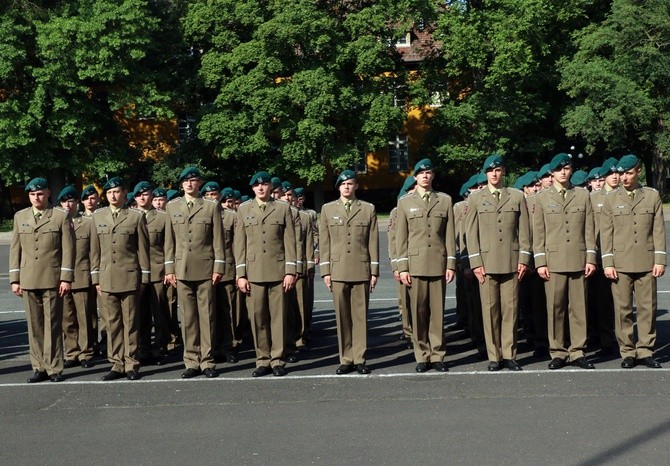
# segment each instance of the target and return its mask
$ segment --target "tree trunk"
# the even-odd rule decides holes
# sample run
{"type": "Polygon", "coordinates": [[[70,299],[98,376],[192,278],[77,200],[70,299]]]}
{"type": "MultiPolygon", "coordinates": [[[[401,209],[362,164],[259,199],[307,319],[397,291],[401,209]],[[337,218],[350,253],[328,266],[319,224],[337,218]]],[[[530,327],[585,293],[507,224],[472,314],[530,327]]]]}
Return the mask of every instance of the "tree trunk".
{"type": "Polygon", "coordinates": [[[651,185],[659,191],[661,198],[664,197],[666,181],[666,163],[663,151],[656,146],[653,150],[652,160],[651,175],[650,179],[651,185]]]}

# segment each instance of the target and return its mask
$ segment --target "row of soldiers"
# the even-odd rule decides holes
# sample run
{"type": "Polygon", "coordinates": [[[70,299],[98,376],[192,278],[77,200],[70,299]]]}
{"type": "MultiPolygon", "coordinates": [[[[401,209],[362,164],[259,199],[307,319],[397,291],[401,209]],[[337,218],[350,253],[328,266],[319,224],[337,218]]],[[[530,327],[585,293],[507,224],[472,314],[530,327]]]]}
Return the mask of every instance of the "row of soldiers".
{"type": "MultiPolygon", "coordinates": [[[[664,274],[666,262],[664,223],[661,200],[657,191],[640,185],[641,163],[632,153],[618,160],[613,158],[589,172],[572,174],[572,158],[567,154],[559,154],[537,172],[526,173],[517,180],[514,190],[504,186],[505,168],[503,158],[494,154],[486,159],[482,171],[474,175],[462,186],[461,195],[466,199],[454,205],[455,243],[452,250],[449,234],[443,235],[446,244],[441,253],[453,251],[457,285],[457,324],[468,328],[480,355],[489,361],[488,370],[522,370],[517,360],[517,325],[519,309],[529,328],[538,358],[550,355],[549,369],[559,369],[569,363],[581,368],[592,369],[595,365],[585,357],[588,320],[595,321],[594,332],[600,341],[602,355],[610,355],[617,345],[625,369],[640,364],[653,368],[662,367],[653,357],[656,334],[656,279],[664,274]],[[637,339],[634,335],[633,295],[637,309],[637,339]],[[590,190],[576,186],[588,183],[590,190]],[[587,299],[591,310],[587,318],[587,299]]],[[[429,238],[407,249],[405,235],[394,239],[407,221],[400,218],[408,199],[415,201],[405,216],[412,223],[429,227],[440,219],[442,212],[431,213],[431,204],[420,206],[416,192],[417,172],[432,165],[427,159],[416,166],[414,180],[409,179],[401,191],[397,210],[392,213],[390,227],[390,254],[398,287],[404,334],[416,346],[416,327],[426,320],[425,296],[408,294],[402,274],[406,262],[423,261],[421,249],[431,246],[429,238]]],[[[427,369],[418,356],[417,372],[427,369]]],[[[448,268],[442,282],[450,280],[448,268]]],[[[441,314],[436,303],[435,313],[441,314]]],[[[434,353],[437,361],[441,353],[434,353]]]]}

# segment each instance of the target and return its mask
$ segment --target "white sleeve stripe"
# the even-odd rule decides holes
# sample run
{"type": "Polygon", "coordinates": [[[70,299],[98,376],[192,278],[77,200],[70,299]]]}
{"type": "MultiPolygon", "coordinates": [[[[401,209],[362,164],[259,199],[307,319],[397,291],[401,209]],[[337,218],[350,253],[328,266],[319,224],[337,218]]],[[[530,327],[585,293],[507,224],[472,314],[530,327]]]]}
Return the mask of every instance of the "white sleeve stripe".
{"type": "Polygon", "coordinates": [[[476,257],[481,255],[478,253],[474,253],[476,254],[472,254],[467,257],[469,258],[471,258],[476,257]]]}
{"type": "Polygon", "coordinates": [[[320,264],[318,265],[323,266],[328,265],[331,263],[328,261],[323,261],[325,262],[320,262],[320,264]]]}
{"type": "Polygon", "coordinates": [[[532,255],[532,253],[528,251],[520,251],[521,254],[532,255]]]}
{"type": "Polygon", "coordinates": [[[447,259],[454,259],[455,261],[456,257],[454,256],[447,256],[447,259]]]}
{"type": "Polygon", "coordinates": [[[18,272],[21,270],[19,269],[11,269],[10,268],[9,273],[18,272]]]}
{"type": "Polygon", "coordinates": [[[596,251],[594,250],[588,250],[587,248],[586,252],[589,253],[597,254],[596,253],[596,251]]]}
{"type": "Polygon", "coordinates": [[[91,271],[90,273],[91,275],[95,274],[99,274],[99,271],[91,271]]]}
{"type": "Polygon", "coordinates": [[[164,265],[174,264],[176,262],[174,261],[166,261],[165,260],[164,265]]]}
{"type": "Polygon", "coordinates": [[[370,263],[374,265],[379,265],[379,262],[373,261],[370,263]]]}
{"type": "Polygon", "coordinates": [[[150,274],[151,272],[152,271],[142,270],[142,274],[150,274]]]}
{"type": "Polygon", "coordinates": [[[533,256],[536,258],[541,256],[545,256],[547,254],[543,253],[538,253],[533,256]]]}
{"type": "Polygon", "coordinates": [[[668,254],[664,251],[655,251],[655,254],[661,254],[666,255],[668,254]]]}
{"type": "Polygon", "coordinates": [[[242,264],[236,265],[236,268],[244,267],[247,265],[244,263],[242,264]]]}
{"type": "Polygon", "coordinates": [[[74,269],[67,268],[63,267],[61,267],[62,272],[63,271],[74,272],[74,269]]]}
{"type": "Polygon", "coordinates": [[[608,257],[612,257],[615,255],[610,253],[608,254],[604,254],[603,253],[602,258],[608,257]]]}
{"type": "Polygon", "coordinates": [[[397,262],[404,261],[409,261],[409,259],[407,258],[401,258],[397,260],[397,262]]]}
{"type": "Polygon", "coordinates": [[[295,262],[288,261],[284,263],[287,265],[291,265],[295,266],[296,264],[296,262],[295,262]]]}

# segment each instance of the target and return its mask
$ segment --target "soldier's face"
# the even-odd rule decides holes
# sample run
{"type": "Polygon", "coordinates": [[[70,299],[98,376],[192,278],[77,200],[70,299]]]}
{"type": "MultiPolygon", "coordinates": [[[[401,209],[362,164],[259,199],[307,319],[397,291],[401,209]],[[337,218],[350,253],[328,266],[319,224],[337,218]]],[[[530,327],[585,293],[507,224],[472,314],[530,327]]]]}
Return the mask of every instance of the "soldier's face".
{"type": "Polygon", "coordinates": [[[298,197],[294,198],[294,205],[299,209],[303,207],[304,203],[304,198],[302,197],[298,197]]]}
{"type": "Polygon", "coordinates": [[[106,194],[107,200],[111,206],[118,208],[123,207],[126,201],[127,191],[121,187],[111,188],[111,189],[107,190],[106,194]]]}
{"type": "Polygon", "coordinates": [[[207,199],[209,199],[217,201],[219,200],[220,195],[218,191],[207,191],[209,192],[204,193],[203,197],[207,199]]]}
{"type": "Polygon", "coordinates": [[[494,187],[499,188],[502,184],[505,173],[504,168],[500,167],[490,169],[486,171],[486,176],[489,184],[490,184],[494,187]]]}
{"type": "Polygon", "coordinates": [[[135,196],[135,200],[137,204],[137,206],[141,209],[148,209],[148,207],[153,204],[152,203],[153,197],[150,191],[145,191],[135,196]]]}
{"type": "Polygon", "coordinates": [[[230,210],[235,210],[235,199],[233,198],[229,198],[223,201],[222,202],[222,206],[230,210]]]}
{"type": "Polygon", "coordinates": [[[97,209],[99,202],[99,198],[98,194],[91,194],[91,195],[82,200],[82,202],[86,211],[93,211],[97,209]]]}
{"type": "Polygon", "coordinates": [[[641,174],[641,167],[637,167],[630,170],[623,172],[621,176],[621,182],[624,188],[629,190],[637,188],[640,172],[641,174]]]}
{"type": "Polygon", "coordinates": [[[414,176],[418,187],[419,186],[425,189],[429,189],[432,187],[432,183],[434,178],[434,174],[433,170],[424,170],[414,176]]]}
{"type": "Polygon", "coordinates": [[[281,199],[290,204],[292,204],[293,198],[293,191],[291,190],[287,190],[289,191],[284,192],[283,197],[282,195],[281,199]]]}
{"type": "Polygon", "coordinates": [[[280,188],[274,188],[276,189],[272,190],[272,197],[276,200],[278,200],[282,198],[283,194],[283,190],[280,188]]]}
{"type": "Polygon", "coordinates": [[[355,180],[352,179],[341,182],[338,188],[341,196],[346,199],[351,199],[354,197],[356,189],[358,188],[358,184],[355,180]]]}
{"type": "Polygon", "coordinates": [[[152,203],[153,207],[157,209],[164,210],[167,199],[166,197],[162,196],[160,197],[155,197],[152,199],[152,203]]]}
{"type": "Polygon", "coordinates": [[[569,181],[570,177],[572,173],[572,169],[571,165],[566,165],[552,172],[552,176],[556,182],[562,185],[567,185],[569,181]]]}
{"type": "Polygon", "coordinates": [[[192,197],[197,197],[201,186],[203,182],[200,178],[192,178],[182,181],[182,187],[184,193],[192,197]]]}
{"type": "Polygon", "coordinates": [[[552,186],[553,184],[553,177],[550,175],[546,175],[540,179],[541,189],[546,189],[552,186]]]}
{"type": "Polygon", "coordinates": [[[47,207],[50,194],[50,190],[46,189],[30,192],[29,193],[29,199],[33,207],[38,210],[43,210],[47,207]]]}
{"type": "Polygon", "coordinates": [[[72,213],[76,211],[76,207],[77,203],[76,199],[72,198],[74,199],[69,199],[61,201],[60,203],[62,208],[66,210],[68,213],[72,213]]]}
{"type": "Polygon", "coordinates": [[[265,182],[263,183],[257,183],[253,185],[252,189],[256,197],[260,200],[264,202],[270,199],[270,183],[265,182]]]}
{"type": "Polygon", "coordinates": [[[605,182],[604,178],[599,178],[591,181],[591,185],[592,191],[596,192],[601,190],[602,189],[605,182]]]}
{"type": "Polygon", "coordinates": [[[612,188],[616,188],[619,186],[621,175],[617,172],[613,172],[615,173],[611,173],[606,177],[605,178],[605,183],[612,188]]]}

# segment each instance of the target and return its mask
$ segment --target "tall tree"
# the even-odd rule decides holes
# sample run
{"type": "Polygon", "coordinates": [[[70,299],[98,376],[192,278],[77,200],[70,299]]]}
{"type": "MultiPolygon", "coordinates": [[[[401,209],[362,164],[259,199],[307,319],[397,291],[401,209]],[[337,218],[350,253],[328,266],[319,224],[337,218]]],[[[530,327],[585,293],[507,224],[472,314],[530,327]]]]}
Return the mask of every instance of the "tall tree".
{"type": "Polygon", "coordinates": [[[578,49],[574,56],[561,62],[562,87],[576,102],[566,113],[563,122],[569,134],[582,136],[592,149],[599,145],[613,151],[632,151],[642,158],[647,167],[647,179],[663,193],[665,186],[667,159],[670,154],[670,23],[670,3],[666,0],[650,0],[642,2],[633,0],[614,0],[609,14],[603,22],[592,24],[575,33],[574,40],[578,49]]]}

